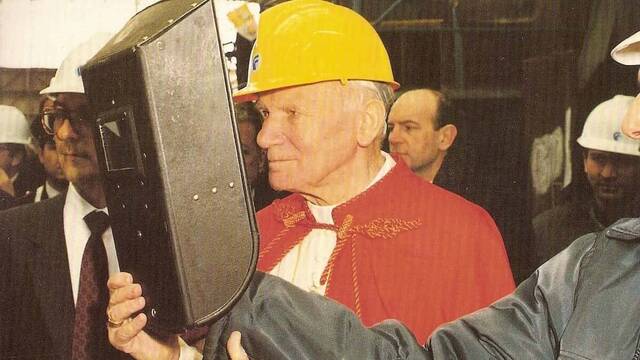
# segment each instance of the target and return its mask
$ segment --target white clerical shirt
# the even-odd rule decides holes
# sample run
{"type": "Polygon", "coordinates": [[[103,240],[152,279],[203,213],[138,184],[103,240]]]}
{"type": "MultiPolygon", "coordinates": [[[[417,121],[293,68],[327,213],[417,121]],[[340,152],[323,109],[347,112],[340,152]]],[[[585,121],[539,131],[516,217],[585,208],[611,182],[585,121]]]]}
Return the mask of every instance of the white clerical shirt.
{"type": "MultiPolygon", "coordinates": [[[[304,290],[324,295],[326,288],[326,284],[321,284],[320,279],[336,244],[337,236],[336,231],[325,229],[313,229],[300,243],[290,250],[284,258],[269,273],[282,278],[304,290]]],[[[321,206],[307,202],[311,212],[318,223],[333,225],[332,210],[341,204],[321,206]]],[[[367,189],[383,177],[395,166],[395,162],[389,154],[382,152],[385,162],[372,181],[362,191],[367,189]]]]}

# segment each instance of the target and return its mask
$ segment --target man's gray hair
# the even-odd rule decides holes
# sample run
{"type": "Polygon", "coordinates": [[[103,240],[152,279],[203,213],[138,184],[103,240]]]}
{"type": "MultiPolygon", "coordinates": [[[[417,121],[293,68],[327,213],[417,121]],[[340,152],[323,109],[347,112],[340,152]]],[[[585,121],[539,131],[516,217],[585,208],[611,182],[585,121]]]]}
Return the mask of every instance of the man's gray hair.
{"type": "Polygon", "coordinates": [[[392,105],[395,99],[394,96],[394,90],[389,84],[381,82],[366,80],[352,80],[348,83],[358,87],[372,91],[378,99],[382,101],[385,109],[385,119],[384,117],[385,124],[382,130],[382,138],[386,135],[387,128],[386,123],[389,112],[392,105]]]}
{"type": "Polygon", "coordinates": [[[385,83],[375,81],[365,80],[351,80],[350,83],[360,87],[374,91],[379,100],[383,102],[385,109],[385,115],[387,115],[394,101],[394,91],[390,85],[385,83]]]}

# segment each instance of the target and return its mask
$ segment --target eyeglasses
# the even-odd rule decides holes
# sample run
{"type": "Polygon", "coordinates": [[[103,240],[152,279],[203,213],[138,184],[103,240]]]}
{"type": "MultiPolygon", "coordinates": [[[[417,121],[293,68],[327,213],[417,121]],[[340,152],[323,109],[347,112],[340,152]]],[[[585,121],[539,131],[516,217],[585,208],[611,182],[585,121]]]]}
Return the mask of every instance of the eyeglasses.
{"type": "Polygon", "coordinates": [[[66,119],[69,120],[71,126],[76,129],[81,125],[89,125],[85,112],[70,112],[60,108],[55,108],[57,109],[45,110],[41,118],[42,125],[45,132],[49,135],[55,136],[66,119]]]}

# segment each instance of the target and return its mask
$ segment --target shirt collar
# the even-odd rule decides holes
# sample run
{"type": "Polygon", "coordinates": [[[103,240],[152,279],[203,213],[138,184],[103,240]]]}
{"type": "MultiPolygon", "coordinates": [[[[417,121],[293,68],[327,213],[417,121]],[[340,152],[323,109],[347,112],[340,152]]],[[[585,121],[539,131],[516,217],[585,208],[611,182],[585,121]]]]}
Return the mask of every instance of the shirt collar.
{"type": "Polygon", "coordinates": [[[605,233],[608,237],[620,240],[628,240],[626,241],[636,240],[640,239],[640,219],[636,218],[628,218],[619,220],[607,229],[606,228],[605,233]]]}
{"type": "Polygon", "coordinates": [[[46,193],[49,198],[52,198],[60,194],[60,191],[56,190],[53,186],[52,187],[48,181],[46,181],[44,187],[44,189],[46,193]]]}
{"type": "MultiPolygon", "coordinates": [[[[319,223],[333,223],[331,213],[334,208],[341,204],[327,205],[316,205],[308,201],[307,200],[307,204],[311,212],[319,223]]],[[[385,160],[382,166],[376,175],[372,180],[361,192],[363,192],[369,188],[384,177],[396,164],[395,160],[387,153],[383,151],[380,151],[385,160]]]]}
{"type": "Polygon", "coordinates": [[[65,206],[68,206],[71,211],[75,214],[80,215],[79,218],[82,219],[87,215],[93,211],[97,210],[102,211],[108,214],[108,210],[106,207],[100,209],[96,208],[88,202],[79,194],[74,185],[70,182],[69,187],[67,194],[66,202],[65,206]]]}

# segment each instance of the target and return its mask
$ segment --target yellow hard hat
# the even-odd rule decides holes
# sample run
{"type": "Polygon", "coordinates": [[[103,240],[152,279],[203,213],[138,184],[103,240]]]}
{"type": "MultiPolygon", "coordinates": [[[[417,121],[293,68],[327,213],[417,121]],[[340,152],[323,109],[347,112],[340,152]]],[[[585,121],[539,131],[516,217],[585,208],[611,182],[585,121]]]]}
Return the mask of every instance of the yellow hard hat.
{"type": "Polygon", "coordinates": [[[287,87],[333,80],[369,80],[387,83],[396,89],[400,86],[394,80],[388,54],[379,36],[369,22],[351,9],[320,0],[293,0],[275,6],[265,11],[260,18],[257,37],[250,59],[247,86],[235,93],[234,98],[237,102],[255,100],[257,93],[287,87]]]}

